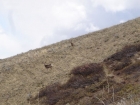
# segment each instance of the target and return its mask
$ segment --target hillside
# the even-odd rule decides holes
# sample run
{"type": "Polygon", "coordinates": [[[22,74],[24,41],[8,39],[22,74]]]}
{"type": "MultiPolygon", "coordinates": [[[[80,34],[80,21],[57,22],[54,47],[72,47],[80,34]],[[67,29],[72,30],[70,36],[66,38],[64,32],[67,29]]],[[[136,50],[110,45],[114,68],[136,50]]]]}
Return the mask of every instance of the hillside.
{"type": "MultiPolygon", "coordinates": [[[[71,72],[74,68],[85,64],[95,63],[99,63],[104,62],[103,64],[107,65],[111,65],[108,63],[106,59],[110,56],[118,52],[124,47],[128,45],[135,45],[140,44],[140,18],[136,18],[138,19],[131,20],[125,23],[121,24],[108,28],[95,32],[84,35],[79,37],[66,40],[47,46],[37,49],[28,51],[28,52],[11,57],[6,59],[0,60],[0,99],[1,105],[27,105],[31,104],[26,100],[28,99],[30,95],[35,96],[39,93],[40,89],[44,88],[47,86],[57,82],[60,82],[60,84],[64,84],[72,77],[71,72]],[[53,68],[46,69],[43,64],[51,64],[53,68]]],[[[117,77],[121,76],[122,79],[124,75],[128,75],[124,73],[123,73],[115,78],[118,82],[118,84],[121,80],[117,78],[117,77]]],[[[133,58],[134,60],[136,55],[139,59],[139,52],[136,52],[136,54],[133,58]]],[[[120,74],[116,72],[114,73],[117,73],[113,75],[115,75],[120,74]]],[[[107,68],[108,72],[111,69],[107,68]]],[[[135,80],[130,81],[133,82],[137,80],[135,80]]]]}
{"type": "MultiPolygon", "coordinates": [[[[112,104],[117,105],[117,104],[120,100],[127,101],[125,100],[132,102],[132,100],[134,105],[140,104],[140,51],[140,44],[135,44],[137,45],[132,45],[126,46],[118,52],[112,55],[107,58],[102,62],[98,63],[91,63],[82,65],[74,68],[70,73],[71,77],[70,78],[66,83],[62,84],[58,82],[55,83],[47,86],[39,91],[39,93],[34,96],[33,98],[33,96],[28,99],[29,103],[33,104],[37,104],[39,103],[42,105],[95,105],[107,105],[112,104]]],[[[132,105],[132,103],[131,104],[128,105],[132,105]]]]}

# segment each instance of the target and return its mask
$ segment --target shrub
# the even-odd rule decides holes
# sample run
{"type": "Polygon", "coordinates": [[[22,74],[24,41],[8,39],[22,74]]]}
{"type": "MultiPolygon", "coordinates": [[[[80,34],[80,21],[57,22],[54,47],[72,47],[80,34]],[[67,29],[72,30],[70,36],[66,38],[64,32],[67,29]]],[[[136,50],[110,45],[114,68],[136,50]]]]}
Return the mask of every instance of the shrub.
{"type": "Polygon", "coordinates": [[[92,74],[93,73],[97,73],[102,72],[103,68],[101,64],[93,63],[89,64],[87,64],[74,68],[71,72],[71,74],[78,75],[86,76],[92,74]]]}
{"type": "Polygon", "coordinates": [[[54,84],[46,86],[44,89],[40,90],[39,94],[35,96],[36,97],[32,100],[35,100],[39,98],[40,99],[44,99],[40,101],[42,102],[41,103],[43,104],[52,105],[56,104],[59,100],[63,99],[68,96],[69,96],[72,91],[72,89],[65,89],[67,90],[62,89],[62,86],[60,86],[60,83],[54,83],[54,84]]]}
{"type": "Polygon", "coordinates": [[[111,65],[111,69],[116,71],[119,70],[120,70],[126,67],[131,64],[131,60],[126,58],[121,61],[119,62],[112,62],[114,63],[109,65],[111,65]]]}
{"type": "Polygon", "coordinates": [[[41,98],[41,103],[45,104],[46,105],[54,105],[58,103],[66,103],[62,100],[66,99],[68,103],[70,99],[71,100],[75,100],[76,103],[81,97],[84,97],[86,92],[84,88],[87,86],[89,86],[99,81],[105,77],[105,73],[104,72],[101,64],[91,63],[92,64],[83,65],[74,69],[73,69],[71,73],[74,74],[65,84],[56,83],[45,87],[44,89],[40,90],[39,95],[36,95],[34,99],[35,100],[39,98],[41,98]],[[81,91],[82,89],[82,93],[81,91]]]}
{"type": "Polygon", "coordinates": [[[129,74],[129,75],[138,71],[140,71],[140,61],[135,62],[137,63],[132,64],[127,67],[123,69],[122,73],[129,74]]]}
{"type": "Polygon", "coordinates": [[[59,90],[56,92],[52,94],[50,94],[52,95],[48,97],[47,95],[47,100],[44,101],[44,103],[51,105],[52,105],[56,104],[59,100],[63,100],[64,98],[69,96],[71,94],[72,90],[73,89],[69,89],[65,90],[59,90]]]}
{"type": "Polygon", "coordinates": [[[98,78],[97,76],[92,78],[88,78],[81,76],[74,76],[72,77],[68,80],[68,81],[64,86],[64,87],[69,88],[73,88],[77,89],[78,88],[82,88],[88,85],[90,85],[94,83],[94,82],[98,80],[99,76],[98,78]]]}
{"type": "Polygon", "coordinates": [[[114,71],[119,70],[120,70],[128,66],[132,63],[131,60],[131,59],[134,55],[136,53],[139,51],[140,51],[140,44],[136,44],[138,45],[128,45],[123,48],[118,52],[117,52],[106,59],[104,61],[107,66],[112,70],[116,70],[114,71]]]}
{"type": "Polygon", "coordinates": [[[47,97],[45,96],[49,97],[61,88],[61,87],[60,83],[55,83],[47,86],[43,89],[41,89],[38,95],[36,95],[34,99],[45,97],[47,97]]]}
{"type": "Polygon", "coordinates": [[[108,61],[112,61],[116,60],[119,61],[125,58],[129,58],[133,57],[136,52],[140,51],[140,44],[136,44],[138,45],[128,45],[123,48],[123,49],[118,52],[117,52],[103,61],[106,61],[104,62],[108,61]]]}

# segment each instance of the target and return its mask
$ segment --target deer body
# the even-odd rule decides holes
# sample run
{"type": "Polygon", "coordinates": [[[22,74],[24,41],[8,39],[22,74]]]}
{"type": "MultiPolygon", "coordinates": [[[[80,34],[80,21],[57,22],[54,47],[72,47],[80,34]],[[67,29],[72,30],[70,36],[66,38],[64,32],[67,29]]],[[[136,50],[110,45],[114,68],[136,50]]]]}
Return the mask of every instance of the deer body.
{"type": "Polygon", "coordinates": [[[45,63],[44,65],[46,69],[51,68],[52,68],[52,65],[50,64],[46,65],[45,63]]]}

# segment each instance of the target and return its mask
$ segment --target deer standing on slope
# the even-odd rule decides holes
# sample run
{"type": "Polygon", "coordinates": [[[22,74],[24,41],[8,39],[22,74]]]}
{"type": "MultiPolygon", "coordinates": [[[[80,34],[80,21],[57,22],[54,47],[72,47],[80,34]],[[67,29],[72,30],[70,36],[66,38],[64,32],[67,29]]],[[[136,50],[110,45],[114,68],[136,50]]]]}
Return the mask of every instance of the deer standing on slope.
{"type": "Polygon", "coordinates": [[[46,65],[48,64],[44,64],[45,68],[47,69],[52,68],[52,65],[50,64],[46,65]]]}

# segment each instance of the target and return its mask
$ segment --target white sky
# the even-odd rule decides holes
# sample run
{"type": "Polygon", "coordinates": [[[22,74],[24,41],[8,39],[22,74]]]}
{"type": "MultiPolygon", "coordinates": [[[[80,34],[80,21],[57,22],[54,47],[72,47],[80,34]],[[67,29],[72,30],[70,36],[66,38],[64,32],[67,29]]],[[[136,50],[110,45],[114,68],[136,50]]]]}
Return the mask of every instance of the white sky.
{"type": "Polygon", "coordinates": [[[15,55],[19,53],[28,51],[28,50],[37,48],[50,44],[55,43],[62,40],[72,38],[70,37],[75,37],[107,27],[117,24],[122,23],[128,20],[133,19],[140,16],[140,0],[0,0],[0,59],[1,59],[15,55]]]}

